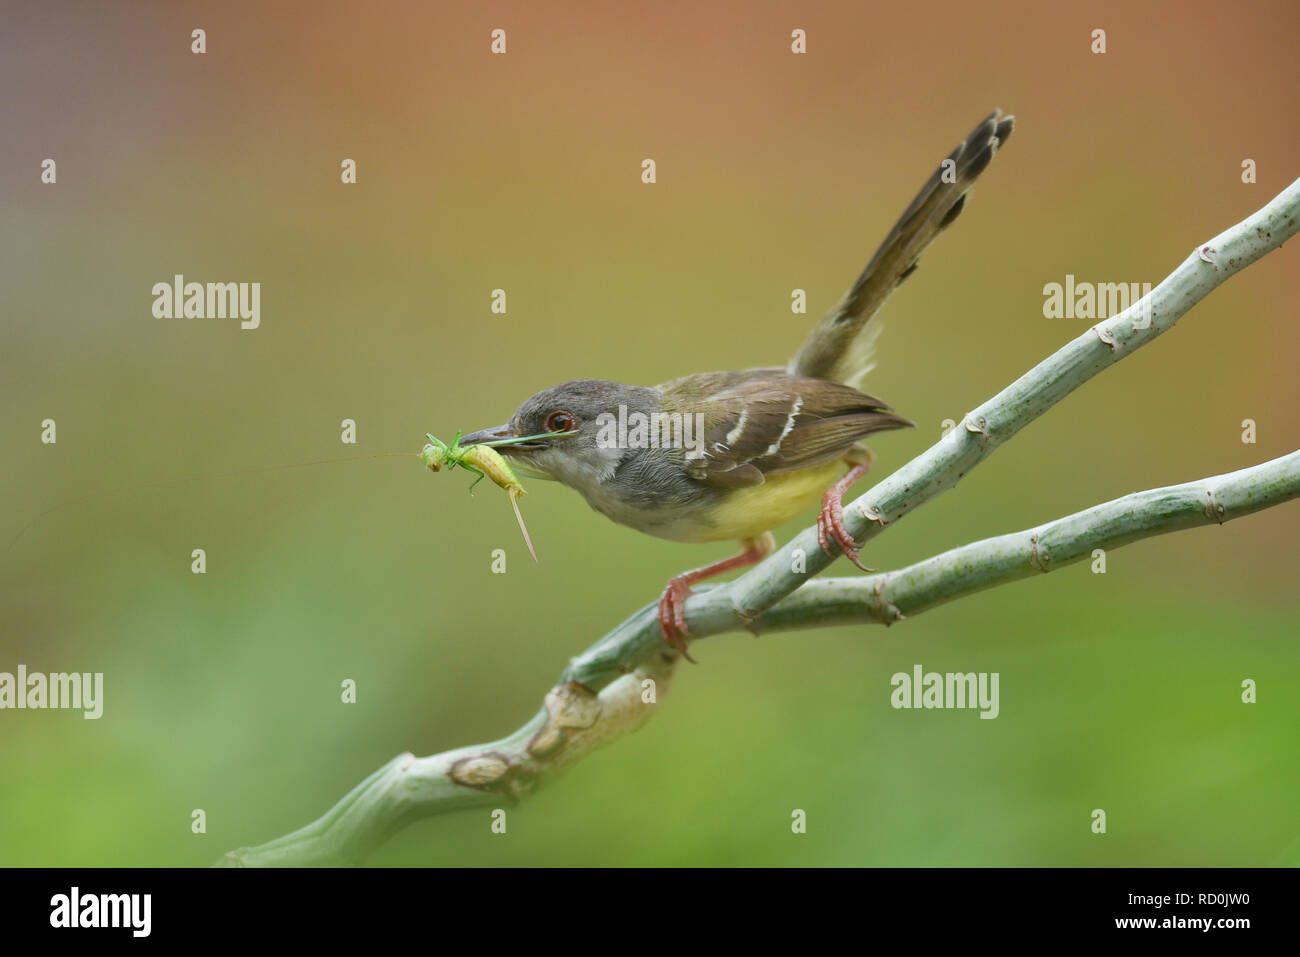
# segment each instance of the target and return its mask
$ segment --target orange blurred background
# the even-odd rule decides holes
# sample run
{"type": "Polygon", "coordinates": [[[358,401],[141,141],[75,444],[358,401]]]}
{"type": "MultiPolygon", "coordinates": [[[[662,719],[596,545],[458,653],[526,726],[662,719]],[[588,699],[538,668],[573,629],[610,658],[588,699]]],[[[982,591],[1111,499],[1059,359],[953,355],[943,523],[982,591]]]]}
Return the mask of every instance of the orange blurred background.
{"type": "MultiPolygon", "coordinates": [[[[502,735],[529,717],[565,662],[657,592],[669,575],[727,552],[649,540],[605,521],[568,490],[531,482],[525,509],[543,561],[531,566],[504,503],[399,459],[220,478],[227,471],[418,448],[424,436],[497,425],[533,390],[585,375],[649,384],[693,371],[781,363],[847,287],[935,164],[994,106],[1017,114],[1016,135],[982,179],[961,218],[887,307],[878,367],[864,386],[920,425],[874,442],[881,477],[938,439],[941,430],[1092,323],[1043,317],[1043,285],[1065,280],[1157,283],[1196,246],[1257,209],[1300,174],[1295,4],[1162,3],[889,5],[806,3],[252,5],[205,3],[9,5],[0,16],[0,289],[4,534],[22,533],[0,560],[0,668],[105,671],[106,716],[0,712],[0,864],[202,863],[304,824],[399,750],[427,753],[502,735]],[[150,287],[178,272],[195,281],[261,281],[262,325],[152,318],[150,287]],[[791,289],[808,289],[809,316],[790,315],[791,289]],[[508,548],[511,572],[490,574],[491,548],[508,548]],[[189,574],[193,547],[208,549],[208,575],[189,574]],[[355,707],[337,701],[342,678],[359,681],[355,707]],[[358,422],[358,446],[339,444],[341,419],[358,422]],[[43,418],[57,419],[57,445],[38,442],[43,418]],[[507,30],[507,54],[489,53],[491,29],[507,30]],[[507,316],[489,311],[494,288],[508,290],[507,316]],[[40,183],[43,158],[57,159],[57,185],[40,183]],[[356,159],[358,183],[340,183],[342,159],[356,159]],[[188,827],[196,807],[208,810],[207,835],[188,827]],[[793,29],[807,31],[807,54],[790,53],[793,29]],[[207,53],[190,53],[193,28],[206,30],[207,53]],[[657,183],[639,181],[645,157],[657,161],[657,183]]],[[[967,599],[894,628],[710,639],[648,729],[583,764],[520,810],[511,840],[495,841],[473,814],[421,823],[382,851],[379,863],[1267,864],[1296,859],[1296,506],[1138,544],[1113,554],[1105,577],[1083,566],[967,599]],[[917,662],[941,670],[1001,671],[1005,698],[998,721],[890,710],[888,676],[917,662]],[[1121,823],[1101,841],[1086,830],[1095,806],[1121,823]],[[790,840],[789,807],[811,810],[807,840],[790,840]],[[1237,703],[1242,678],[1260,681],[1259,705],[1237,703]]],[[[1289,245],[1231,280],[1157,342],[1080,389],[947,494],[873,542],[867,562],[890,569],[977,538],[1019,529],[1133,491],[1223,473],[1292,451],[1300,430],[1300,259],[1289,245]],[[1245,418],[1257,421],[1258,443],[1240,441],[1245,418]]]]}

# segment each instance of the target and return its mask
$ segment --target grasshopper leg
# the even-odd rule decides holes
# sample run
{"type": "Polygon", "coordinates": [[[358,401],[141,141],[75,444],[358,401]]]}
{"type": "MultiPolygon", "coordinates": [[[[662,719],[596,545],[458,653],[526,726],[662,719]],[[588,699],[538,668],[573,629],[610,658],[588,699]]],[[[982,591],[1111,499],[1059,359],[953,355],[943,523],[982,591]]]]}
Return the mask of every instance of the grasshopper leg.
{"type": "Polygon", "coordinates": [[[471,495],[476,485],[486,477],[486,473],[478,468],[462,461],[460,466],[478,476],[471,484],[469,488],[471,495]]]}

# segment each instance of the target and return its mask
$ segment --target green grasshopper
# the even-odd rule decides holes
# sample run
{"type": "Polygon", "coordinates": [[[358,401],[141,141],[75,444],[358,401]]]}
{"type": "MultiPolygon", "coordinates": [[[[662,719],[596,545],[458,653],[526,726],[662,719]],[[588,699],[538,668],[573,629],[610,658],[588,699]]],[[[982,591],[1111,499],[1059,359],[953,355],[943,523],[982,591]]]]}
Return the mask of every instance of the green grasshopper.
{"type": "Polygon", "coordinates": [[[554,432],[500,440],[464,447],[459,444],[462,433],[458,431],[450,446],[427,432],[428,442],[419,455],[430,471],[439,471],[445,466],[449,471],[459,466],[479,476],[471,483],[470,492],[485,477],[490,477],[495,484],[507,491],[525,542],[533,558],[537,562],[537,556],[518,504],[518,499],[525,491],[507,462],[493,447],[525,442],[537,439],[571,435],[573,432],[554,432]]]}

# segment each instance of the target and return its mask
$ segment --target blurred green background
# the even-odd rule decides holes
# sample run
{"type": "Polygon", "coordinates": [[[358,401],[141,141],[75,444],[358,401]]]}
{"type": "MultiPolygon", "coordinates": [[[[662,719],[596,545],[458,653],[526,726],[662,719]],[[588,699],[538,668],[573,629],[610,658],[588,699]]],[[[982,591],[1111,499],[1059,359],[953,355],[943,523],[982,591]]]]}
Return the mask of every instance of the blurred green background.
{"type": "MultiPolygon", "coordinates": [[[[106,713],[0,711],[0,865],[200,864],[307,824],[389,757],[495,739],[530,718],[567,659],[656,594],[669,575],[731,552],[652,540],[607,522],[567,489],[532,481],[524,507],[542,562],[529,561],[503,496],[397,458],[227,476],[223,472],[419,448],[424,435],[498,424],[533,390],[583,375],[652,384],[688,372],[782,362],[846,287],[936,163],[994,105],[1018,114],[1018,129],[952,230],[890,305],[870,389],[921,426],[874,442],[881,477],[938,439],[940,430],[1092,323],[1042,317],[1043,284],[1064,279],[1157,283],[1198,244],[1258,208],[1300,173],[1294,3],[1259,3],[1229,17],[1214,3],[903,5],[413,3],[6,5],[0,24],[0,292],[4,540],[0,564],[0,670],[104,671],[106,713]],[[179,272],[193,280],[262,282],[261,329],[220,321],[153,319],[151,286],[179,272]],[[809,290],[809,316],[790,315],[791,289],[809,290]],[[489,30],[507,29],[508,54],[489,55],[489,30]],[[341,419],[359,423],[356,448],[339,443],[341,419]],[[208,574],[190,574],[191,549],[207,549],[208,574]],[[58,185],[38,181],[43,158],[57,159],[58,185]],[[508,315],[490,314],[490,291],[507,290],[508,315]],[[345,156],[358,161],[357,185],[338,181],[345,156]],[[789,53],[793,28],[807,30],[808,54],[789,53]],[[639,182],[644,157],[657,160],[658,184],[639,182]],[[39,443],[45,417],[57,419],[57,445],[39,443]],[[207,54],[189,52],[193,28],[207,30],[207,54]],[[357,704],[339,703],[343,678],[358,683],[357,704]],[[496,547],[508,551],[508,574],[489,571],[496,547]],[[192,809],[206,810],[207,834],[190,833],[192,809]],[[1107,54],[1088,50],[1096,28],[1107,30],[1107,54]],[[1244,158],[1257,162],[1258,183],[1240,182],[1244,158]]],[[[868,627],[703,641],[650,725],[579,765],[511,813],[505,837],[478,811],[415,824],[372,858],[378,864],[1265,865],[1300,861],[1296,552],[1300,507],[1289,505],[1230,524],[1139,543],[1111,554],[1105,576],[1080,565],[949,605],[888,630],[868,627]],[[913,666],[1001,673],[1001,717],[890,709],[889,676],[913,666]],[[1259,704],[1239,703],[1242,679],[1258,681],[1259,704]],[[1108,811],[1108,834],[1090,834],[1091,809],[1108,811]],[[808,834],[790,834],[791,809],[808,812],[808,834]]],[[[871,543],[869,563],[893,568],[976,538],[1026,527],[1128,492],[1230,471],[1293,450],[1300,425],[1299,249],[1285,248],[1218,290],[1169,334],[1077,392],[948,493],[871,543]],[[1258,444],[1241,443],[1242,419],[1257,420],[1258,444]]]]}

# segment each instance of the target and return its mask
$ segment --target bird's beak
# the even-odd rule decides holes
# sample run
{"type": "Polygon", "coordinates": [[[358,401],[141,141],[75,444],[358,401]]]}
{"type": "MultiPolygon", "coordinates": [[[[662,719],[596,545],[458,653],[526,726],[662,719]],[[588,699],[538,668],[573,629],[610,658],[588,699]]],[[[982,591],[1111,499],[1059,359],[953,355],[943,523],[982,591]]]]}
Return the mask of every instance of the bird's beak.
{"type": "Polygon", "coordinates": [[[527,452],[546,448],[553,439],[549,436],[529,437],[529,441],[518,441],[520,437],[508,424],[482,430],[461,437],[460,446],[481,445],[492,445],[498,452],[507,455],[517,452],[527,452]],[[506,444],[493,445],[502,441],[506,444]]]}
{"type": "Polygon", "coordinates": [[[459,444],[463,446],[477,445],[514,437],[514,433],[507,424],[496,427],[480,430],[461,437],[459,444]]]}

